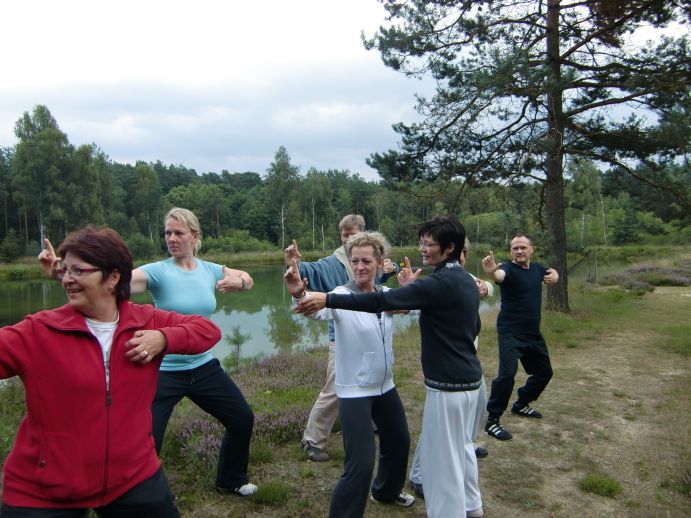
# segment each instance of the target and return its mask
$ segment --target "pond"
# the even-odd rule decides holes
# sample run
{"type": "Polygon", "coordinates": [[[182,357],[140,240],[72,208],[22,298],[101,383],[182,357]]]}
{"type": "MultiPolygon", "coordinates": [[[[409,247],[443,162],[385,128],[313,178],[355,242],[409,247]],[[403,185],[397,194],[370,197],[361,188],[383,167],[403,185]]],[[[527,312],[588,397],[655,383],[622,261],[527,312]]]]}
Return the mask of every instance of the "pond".
{"type": "MultiPolygon", "coordinates": [[[[283,265],[236,267],[245,270],[253,277],[254,285],[252,291],[237,293],[217,294],[218,305],[212,319],[221,329],[224,338],[213,348],[213,354],[221,360],[231,353],[240,358],[251,358],[260,355],[269,356],[279,351],[313,347],[328,340],[326,322],[316,322],[295,314],[291,310],[291,298],[285,289],[282,279],[284,272],[283,265]],[[245,339],[233,340],[235,327],[245,339]]],[[[35,280],[31,281],[6,281],[0,284],[0,326],[10,325],[19,321],[28,314],[62,305],[67,301],[60,282],[35,280]]],[[[413,313],[406,316],[398,316],[394,319],[397,327],[417,323],[417,314],[413,313]]],[[[151,298],[148,293],[132,297],[137,303],[151,303],[151,298]]],[[[392,288],[397,286],[396,278],[391,278],[386,284],[392,288]]],[[[488,303],[483,303],[483,309],[489,308],[488,303]]]]}

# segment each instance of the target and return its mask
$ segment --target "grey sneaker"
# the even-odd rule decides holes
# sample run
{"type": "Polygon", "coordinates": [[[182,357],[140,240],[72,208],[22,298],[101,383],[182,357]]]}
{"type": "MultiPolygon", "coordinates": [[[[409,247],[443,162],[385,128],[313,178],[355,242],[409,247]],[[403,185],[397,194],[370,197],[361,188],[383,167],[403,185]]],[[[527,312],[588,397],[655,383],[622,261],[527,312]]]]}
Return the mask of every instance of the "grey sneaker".
{"type": "Polygon", "coordinates": [[[307,455],[308,460],[315,462],[324,462],[329,460],[330,456],[322,449],[312,445],[308,442],[304,441],[301,441],[301,448],[307,455]]]}

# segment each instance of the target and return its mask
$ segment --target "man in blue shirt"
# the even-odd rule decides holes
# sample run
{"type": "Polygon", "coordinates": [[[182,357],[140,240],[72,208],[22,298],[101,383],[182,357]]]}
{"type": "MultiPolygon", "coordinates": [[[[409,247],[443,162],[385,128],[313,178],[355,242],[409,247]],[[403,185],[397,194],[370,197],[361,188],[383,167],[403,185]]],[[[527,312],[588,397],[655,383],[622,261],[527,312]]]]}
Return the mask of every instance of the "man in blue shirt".
{"type": "Polygon", "coordinates": [[[529,406],[544,390],[553,375],[547,346],[540,331],[542,284],[555,284],[559,278],[558,271],[530,261],[534,250],[531,239],[523,234],[517,234],[510,242],[511,263],[496,264],[492,250],[482,261],[483,269],[501,288],[501,307],[497,320],[499,355],[498,376],[493,380],[487,405],[488,417],[484,431],[498,440],[508,441],[513,437],[499,422],[501,416],[506,409],[512,393],[519,359],[529,377],[524,386],[517,390],[518,398],[510,410],[515,415],[536,419],[542,418],[541,414],[529,406]]]}

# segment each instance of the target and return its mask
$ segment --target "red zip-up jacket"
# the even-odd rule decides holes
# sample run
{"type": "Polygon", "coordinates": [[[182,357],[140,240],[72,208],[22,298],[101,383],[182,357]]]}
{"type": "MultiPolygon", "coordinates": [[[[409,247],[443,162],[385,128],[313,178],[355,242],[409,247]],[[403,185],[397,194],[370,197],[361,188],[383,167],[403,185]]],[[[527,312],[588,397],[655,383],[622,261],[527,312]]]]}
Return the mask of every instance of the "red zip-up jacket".
{"type": "Polygon", "coordinates": [[[119,318],[110,353],[110,382],[107,394],[104,362],[100,344],[87,328],[84,317],[69,305],[28,316],[18,324],[0,329],[0,379],[19,375],[25,387],[27,414],[20,425],[14,445],[4,464],[4,486],[2,500],[6,505],[38,508],[97,507],[109,503],[151,476],[158,470],[160,463],[155,451],[152,427],[151,405],[155,394],[161,355],[144,365],[130,362],[125,356],[125,344],[137,330],[158,329],[167,337],[167,353],[188,354],[202,353],[215,345],[222,335],[216,325],[204,317],[178,314],[124,301],[118,304],[119,318]]]}

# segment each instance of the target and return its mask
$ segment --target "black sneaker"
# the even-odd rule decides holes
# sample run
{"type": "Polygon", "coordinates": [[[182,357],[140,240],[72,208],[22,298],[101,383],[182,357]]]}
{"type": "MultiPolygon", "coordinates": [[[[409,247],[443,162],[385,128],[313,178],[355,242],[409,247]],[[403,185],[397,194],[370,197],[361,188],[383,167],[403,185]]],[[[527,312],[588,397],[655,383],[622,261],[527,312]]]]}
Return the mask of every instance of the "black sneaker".
{"type": "Polygon", "coordinates": [[[513,406],[511,410],[512,414],[523,417],[531,418],[536,419],[542,419],[543,415],[528,405],[526,405],[521,408],[513,406]]]}
{"type": "Polygon", "coordinates": [[[475,451],[476,458],[483,458],[487,457],[489,453],[488,450],[482,447],[477,447],[476,446],[475,451]]]}
{"type": "Polygon", "coordinates": [[[484,429],[490,436],[496,439],[503,441],[508,441],[513,438],[512,434],[511,434],[502,427],[498,421],[487,421],[484,429]]]}

